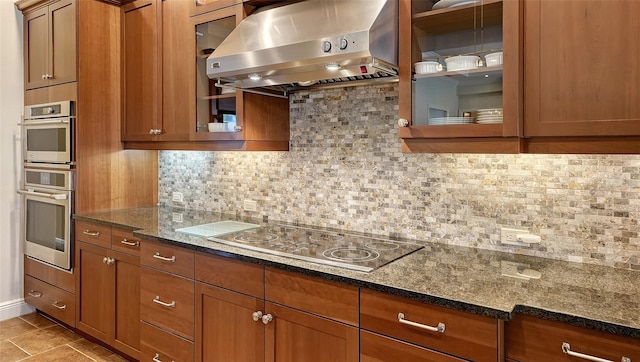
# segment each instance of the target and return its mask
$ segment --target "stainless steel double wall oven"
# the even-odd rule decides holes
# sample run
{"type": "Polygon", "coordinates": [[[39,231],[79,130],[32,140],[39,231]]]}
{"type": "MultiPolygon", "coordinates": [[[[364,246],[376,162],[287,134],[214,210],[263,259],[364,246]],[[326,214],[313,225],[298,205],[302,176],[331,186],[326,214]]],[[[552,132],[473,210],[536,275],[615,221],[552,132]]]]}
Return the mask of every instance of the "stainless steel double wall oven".
{"type": "Polygon", "coordinates": [[[18,191],[22,196],[23,205],[22,216],[22,239],[24,243],[24,252],[29,257],[67,271],[72,270],[73,238],[73,224],[71,220],[74,207],[74,136],[75,120],[72,100],[52,103],[26,106],[23,125],[23,156],[24,162],[22,188],[18,191]]]}

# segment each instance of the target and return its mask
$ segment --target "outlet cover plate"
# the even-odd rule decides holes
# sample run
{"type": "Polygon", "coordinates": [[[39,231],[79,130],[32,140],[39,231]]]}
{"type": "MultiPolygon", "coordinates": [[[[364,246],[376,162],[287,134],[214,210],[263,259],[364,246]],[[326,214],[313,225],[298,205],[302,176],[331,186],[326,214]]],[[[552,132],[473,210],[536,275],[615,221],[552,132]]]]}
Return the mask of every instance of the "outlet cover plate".
{"type": "Polygon", "coordinates": [[[180,192],[173,192],[172,195],[172,201],[174,202],[178,202],[182,203],[183,201],[183,194],[180,192]]]}
{"type": "Polygon", "coordinates": [[[257,202],[253,200],[244,200],[243,205],[244,212],[245,211],[252,212],[256,212],[257,210],[257,202]]]}
{"type": "Polygon", "coordinates": [[[529,234],[530,232],[526,230],[507,228],[501,228],[501,245],[511,245],[516,246],[529,247],[531,244],[518,241],[517,236],[519,234],[529,234]]]}

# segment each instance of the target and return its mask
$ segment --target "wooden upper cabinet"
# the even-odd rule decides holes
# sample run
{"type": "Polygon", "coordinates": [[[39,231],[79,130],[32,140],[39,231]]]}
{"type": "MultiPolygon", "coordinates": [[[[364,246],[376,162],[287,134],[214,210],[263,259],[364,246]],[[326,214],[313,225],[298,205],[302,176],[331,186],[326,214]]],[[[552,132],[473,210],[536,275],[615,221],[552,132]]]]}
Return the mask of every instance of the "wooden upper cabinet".
{"type": "Polygon", "coordinates": [[[522,50],[521,46],[522,24],[522,1],[486,0],[482,2],[445,8],[432,9],[428,1],[400,0],[399,43],[403,45],[399,50],[400,83],[399,87],[399,119],[407,121],[406,126],[400,124],[399,135],[402,140],[403,152],[465,152],[516,153],[520,151],[520,137],[522,133],[522,50]],[[421,61],[439,62],[441,68],[427,74],[413,65],[421,61]],[[476,57],[469,64],[453,65],[452,60],[458,56],[476,57]],[[501,62],[490,61],[487,56],[499,52],[503,54],[501,62]]]}
{"type": "Polygon", "coordinates": [[[77,81],[77,47],[76,24],[77,14],[75,0],[58,0],[46,6],[24,13],[24,46],[25,88],[26,90],[77,81]]]}
{"type": "Polygon", "coordinates": [[[637,59],[640,52],[640,43],[632,40],[640,38],[640,27],[636,18],[640,11],[640,2],[625,0],[558,1],[538,0],[528,0],[524,2],[525,17],[525,71],[524,75],[525,93],[525,137],[565,137],[569,136],[590,137],[608,136],[608,146],[572,149],[566,144],[544,149],[532,142],[532,151],[632,152],[640,152],[640,142],[637,138],[628,144],[622,139],[611,145],[612,136],[640,136],[640,71],[637,59]]]}
{"type": "Polygon", "coordinates": [[[123,81],[123,108],[122,141],[146,141],[154,139],[162,126],[160,108],[161,81],[160,54],[161,50],[157,24],[158,10],[158,0],[138,0],[122,7],[123,81]]]}

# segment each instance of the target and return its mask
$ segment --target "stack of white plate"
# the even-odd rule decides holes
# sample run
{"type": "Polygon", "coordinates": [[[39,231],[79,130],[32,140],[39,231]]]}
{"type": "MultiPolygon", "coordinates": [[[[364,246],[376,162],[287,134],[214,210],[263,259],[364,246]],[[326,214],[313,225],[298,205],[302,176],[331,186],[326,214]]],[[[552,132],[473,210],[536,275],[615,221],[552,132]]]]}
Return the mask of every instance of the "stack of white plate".
{"type": "Polygon", "coordinates": [[[491,109],[481,109],[477,111],[477,124],[495,124],[503,122],[503,108],[493,108],[491,109]]]}
{"type": "Polygon", "coordinates": [[[429,125],[443,125],[464,124],[469,124],[474,122],[474,118],[472,117],[435,117],[429,119],[429,125]]]}

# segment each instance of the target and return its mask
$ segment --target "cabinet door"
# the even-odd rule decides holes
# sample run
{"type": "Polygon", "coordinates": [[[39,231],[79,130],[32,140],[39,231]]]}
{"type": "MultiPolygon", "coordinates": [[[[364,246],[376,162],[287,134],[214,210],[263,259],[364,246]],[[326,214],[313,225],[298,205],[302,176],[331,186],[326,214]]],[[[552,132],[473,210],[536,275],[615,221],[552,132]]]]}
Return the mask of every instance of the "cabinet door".
{"type": "Polygon", "coordinates": [[[196,282],[196,360],[204,362],[209,361],[263,361],[265,350],[264,325],[260,318],[264,312],[264,301],[260,299],[228,290],[196,282]],[[254,320],[254,313],[260,313],[255,315],[258,320],[254,320]]]}
{"type": "Polygon", "coordinates": [[[49,51],[50,55],[49,70],[49,85],[53,85],[75,81],[77,79],[76,74],[76,17],[77,17],[75,0],[62,0],[49,5],[49,51]]]}
{"type": "Polygon", "coordinates": [[[113,273],[115,273],[115,313],[113,343],[114,347],[132,357],[139,358],[140,342],[140,305],[139,301],[140,289],[140,273],[139,258],[134,256],[121,253],[113,252],[112,257],[115,261],[113,273]]]}
{"type": "Polygon", "coordinates": [[[399,131],[403,152],[471,152],[516,153],[520,151],[522,86],[521,81],[521,27],[522,1],[486,0],[482,2],[451,7],[431,9],[431,2],[412,0],[400,0],[400,33],[399,64],[400,68],[399,115],[401,119],[399,131]],[[423,61],[433,63],[433,69],[423,70],[414,64],[423,61]]]}
{"type": "Polygon", "coordinates": [[[266,362],[319,361],[359,361],[358,328],[275,304],[266,302],[266,312],[274,318],[266,325],[266,362]]]}
{"type": "Polygon", "coordinates": [[[76,269],[78,273],[77,304],[77,328],[82,331],[104,342],[108,342],[110,337],[113,333],[113,327],[115,315],[113,306],[115,281],[113,269],[107,262],[109,257],[109,250],[104,248],[76,241],[76,269]]]}
{"type": "Polygon", "coordinates": [[[640,136],[640,82],[635,81],[640,77],[640,67],[637,60],[640,49],[640,43],[630,39],[638,39],[640,35],[637,16],[640,12],[640,2],[624,0],[559,1],[527,0],[525,4],[525,137],[553,136],[640,136]]]}
{"type": "Polygon", "coordinates": [[[154,131],[161,129],[159,98],[162,91],[160,87],[162,83],[160,63],[160,40],[158,32],[158,0],[138,0],[122,7],[123,81],[123,114],[122,141],[146,141],[155,139],[154,131]]]}
{"type": "Polygon", "coordinates": [[[44,77],[48,72],[48,9],[49,8],[45,7],[26,14],[24,15],[24,75],[25,89],[30,89],[47,86],[49,81],[44,77]]]}

